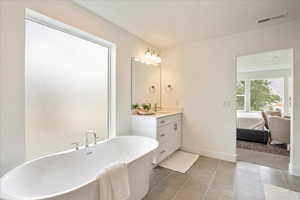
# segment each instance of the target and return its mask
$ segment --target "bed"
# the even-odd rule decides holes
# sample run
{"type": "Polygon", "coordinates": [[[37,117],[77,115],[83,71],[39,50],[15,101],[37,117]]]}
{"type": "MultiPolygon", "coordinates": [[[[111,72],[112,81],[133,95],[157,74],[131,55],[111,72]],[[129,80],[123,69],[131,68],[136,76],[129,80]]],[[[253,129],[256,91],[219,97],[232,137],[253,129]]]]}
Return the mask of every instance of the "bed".
{"type": "Polygon", "coordinates": [[[248,141],[252,142],[265,143],[265,145],[268,141],[268,131],[265,130],[265,122],[260,112],[237,112],[237,139],[240,140],[248,141]]]}
{"type": "Polygon", "coordinates": [[[259,112],[237,112],[237,128],[243,129],[260,130],[264,130],[265,122],[263,118],[261,113],[259,112]]]}

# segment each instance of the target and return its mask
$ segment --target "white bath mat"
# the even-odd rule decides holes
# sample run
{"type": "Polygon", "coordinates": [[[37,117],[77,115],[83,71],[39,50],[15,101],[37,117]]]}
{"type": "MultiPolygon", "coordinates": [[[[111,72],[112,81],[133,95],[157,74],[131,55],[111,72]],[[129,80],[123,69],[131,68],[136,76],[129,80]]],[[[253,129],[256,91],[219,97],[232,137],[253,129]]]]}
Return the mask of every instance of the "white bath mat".
{"type": "Polygon", "coordinates": [[[185,173],[195,162],[198,159],[199,155],[194,154],[181,151],[176,151],[176,152],[171,155],[171,156],[161,163],[160,162],[159,166],[173,170],[178,172],[185,173]]]}
{"type": "Polygon", "coordinates": [[[266,184],[264,186],[265,199],[268,200],[300,200],[300,193],[295,192],[287,189],[272,185],[266,184]]]}

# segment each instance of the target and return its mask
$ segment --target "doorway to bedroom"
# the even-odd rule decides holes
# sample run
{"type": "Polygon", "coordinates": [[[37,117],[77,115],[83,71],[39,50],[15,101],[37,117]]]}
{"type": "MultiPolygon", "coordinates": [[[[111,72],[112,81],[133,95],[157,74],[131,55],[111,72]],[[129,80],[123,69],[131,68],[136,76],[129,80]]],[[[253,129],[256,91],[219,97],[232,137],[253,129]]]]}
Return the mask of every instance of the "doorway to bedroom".
{"type": "Polygon", "coordinates": [[[291,126],[293,91],[293,49],[284,49],[237,57],[236,108],[237,130],[237,160],[249,162],[284,170],[288,170],[290,150],[291,126]]]}

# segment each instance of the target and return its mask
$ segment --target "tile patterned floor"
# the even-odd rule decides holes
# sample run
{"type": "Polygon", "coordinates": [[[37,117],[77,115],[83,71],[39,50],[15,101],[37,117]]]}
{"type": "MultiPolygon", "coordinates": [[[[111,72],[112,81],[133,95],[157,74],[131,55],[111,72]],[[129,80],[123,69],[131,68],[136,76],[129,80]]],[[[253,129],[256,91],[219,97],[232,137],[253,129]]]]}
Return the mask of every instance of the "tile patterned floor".
{"type": "Polygon", "coordinates": [[[283,170],[288,170],[289,160],[290,158],[287,156],[263,152],[259,152],[245,149],[237,148],[237,160],[240,161],[248,162],[260,165],[283,170]]]}
{"type": "Polygon", "coordinates": [[[205,157],[200,157],[190,170],[185,174],[180,173],[159,167],[155,168],[151,177],[150,190],[144,200],[264,200],[263,184],[267,183],[300,192],[300,177],[291,176],[285,171],[262,166],[243,162],[233,163],[205,157]]]}

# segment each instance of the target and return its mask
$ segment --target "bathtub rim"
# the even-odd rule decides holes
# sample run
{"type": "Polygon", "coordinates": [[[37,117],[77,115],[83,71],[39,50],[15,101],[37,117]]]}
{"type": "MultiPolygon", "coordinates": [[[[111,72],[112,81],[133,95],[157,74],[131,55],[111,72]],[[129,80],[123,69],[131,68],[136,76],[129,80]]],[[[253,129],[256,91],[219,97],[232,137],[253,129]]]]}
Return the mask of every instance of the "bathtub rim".
{"type": "MultiPolygon", "coordinates": [[[[20,169],[24,166],[39,160],[58,155],[68,154],[69,153],[77,151],[78,150],[71,149],[55,153],[50,154],[43,156],[27,161],[20,165],[10,170],[1,177],[0,178],[0,199],[3,200],[33,200],[31,199],[39,200],[51,198],[66,194],[82,188],[91,183],[97,180],[96,176],[90,180],[78,185],[78,186],[72,188],[68,190],[61,192],[54,193],[50,195],[39,196],[35,197],[25,197],[16,195],[8,194],[1,190],[3,183],[8,176],[16,170],[20,169]]],[[[109,141],[112,140],[120,138],[142,138],[150,141],[153,143],[153,147],[149,148],[149,151],[135,158],[125,162],[128,165],[133,162],[151,153],[158,148],[159,144],[158,141],[152,138],[147,137],[143,136],[132,136],[129,135],[125,136],[118,136],[111,138],[106,139],[99,141],[95,144],[90,146],[89,147],[93,147],[96,145],[104,143],[109,141]]],[[[88,147],[81,146],[78,151],[87,149],[88,147]]]]}

